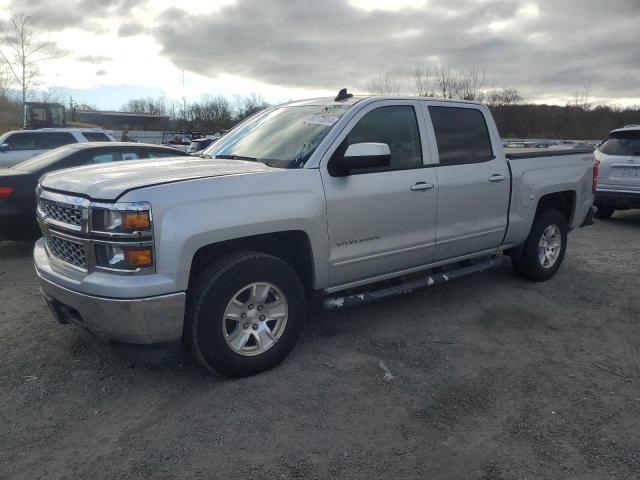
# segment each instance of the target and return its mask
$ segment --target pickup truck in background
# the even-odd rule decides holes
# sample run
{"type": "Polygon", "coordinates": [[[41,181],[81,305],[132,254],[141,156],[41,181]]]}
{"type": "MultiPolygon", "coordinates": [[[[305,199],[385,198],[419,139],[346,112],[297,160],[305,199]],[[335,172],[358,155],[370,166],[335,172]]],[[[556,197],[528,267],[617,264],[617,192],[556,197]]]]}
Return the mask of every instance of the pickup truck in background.
{"type": "Polygon", "coordinates": [[[326,309],[348,307],[437,284],[502,263],[502,253],[510,255],[516,273],[535,282],[552,278],[564,260],[568,230],[592,223],[596,168],[592,152],[575,151],[505,155],[490,111],[481,103],[410,97],[355,97],[342,90],[337,98],[301,101],[265,110],[244,121],[204,152],[210,157],[133,162],[114,170],[111,166],[83,167],[44,175],[38,188],[38,216],[43,236],[35,245],[34,259],[42,290],[55,317],[62,323],[77,323],[109,341],[131,357],[157,362],[187,350],[205,367],[228,377],[247,376],[272,367],[285,358],[296,344],[309,302],[321,296],[326,309]]]}
{"type": "Polygon", "coordinates": [[[597,207],[596,217],[602,219],[608,218],[617,210],[624,210],[636,208],[640,208],[640,125],[629,125],[622,128],[613,130],[606,141],[594,152],[595,157],[599,164],[598,186],[594,203],[597,207]]]}

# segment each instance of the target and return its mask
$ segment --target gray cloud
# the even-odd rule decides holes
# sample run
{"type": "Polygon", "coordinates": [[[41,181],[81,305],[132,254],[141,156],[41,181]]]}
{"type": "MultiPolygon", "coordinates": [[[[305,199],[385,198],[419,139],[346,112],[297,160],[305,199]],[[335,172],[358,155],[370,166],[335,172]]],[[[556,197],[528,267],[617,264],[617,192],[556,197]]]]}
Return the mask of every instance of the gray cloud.
{"type": "Polygon", "coordinates": [[[142,34],[146,32],[146,27],[136,22],[126,22],[121,24],[118,30],[118,36],[123,37],[128,37],[137,35],[142,34]]]}
{"type": "Polygon", "coordinates": [[[96,71],[96,76],[103,76],[107,75],[107,71],[102,69],[96,71]]]}
{"type": "Polygon", "coordinates": [[[113,59],[114,58],[109,56],[103,55],[82,55],[84,56],[80,56],[76,57],[79,61],[96,65],[107,62],[113,59]]]}
{"type": "Polygon", "coordinates": [[[131,9],[145,4],[148,0],[67,0],[53,2],[49,0],[12,0],[9,4],[9,11],[24,12],[32,15],[35,25],[49,31],[57,31],[69,28],[79,28],[89,31],[102,31],[97,25],[97,21],[113,17],[127,16],[131,9]]]}
{"type": "Polygon", "coordinates": [[[640,19],[640,2],[636,0],[584,0],[578,3],[568,0],[536,0],[516,2],[505,0],[463,0],[454,3],[446,0],[431,0],[422,8],[407,8],[396,11],[364,11],[349,4],[347,0],[328,0],[321,2],[308,2],[304,0],[238,0],[233,4],[207,15],[172,8],[160,15],[152,33],[163,48],[162,53],[180,68],[208,76],[228,73],[285,86],[335,88],[346,85],[362,88],[366,80],[382,71],[408,72],[415,66],[447,64],[455,68],[479,67],[485,70],[489,81],[497,86],[519,88],[525,96],[557,95],[566,96],[590,83],[594,95],[608,97],[639,97],[640,93],[636,80],[640,75],[640,55],[638,26],[640,19]],[[538,16],[526,16],[519,9],[529,4],[537,4],[538,16]],[[492,25],[505,28],[492,30],[487,27],[492,25]]]}

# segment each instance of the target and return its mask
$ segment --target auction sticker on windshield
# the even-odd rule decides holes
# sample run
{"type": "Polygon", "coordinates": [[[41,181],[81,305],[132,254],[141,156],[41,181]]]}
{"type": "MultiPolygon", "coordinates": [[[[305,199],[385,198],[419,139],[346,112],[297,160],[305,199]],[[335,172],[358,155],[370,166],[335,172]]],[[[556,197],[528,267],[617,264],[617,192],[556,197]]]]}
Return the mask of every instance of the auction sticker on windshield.
{"type": "Polygon", "coordinates": [[[320,113],[316,113],[310,115],[305,118],[304,123],[309,124],[332,126],[339,120],[339,117],[321,114],[320,113]]]}

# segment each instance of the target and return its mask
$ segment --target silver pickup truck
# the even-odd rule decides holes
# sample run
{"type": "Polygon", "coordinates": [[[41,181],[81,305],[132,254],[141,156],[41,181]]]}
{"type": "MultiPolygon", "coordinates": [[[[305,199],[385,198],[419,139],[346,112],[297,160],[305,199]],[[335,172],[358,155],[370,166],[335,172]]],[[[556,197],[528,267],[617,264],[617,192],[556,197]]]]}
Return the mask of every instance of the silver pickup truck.
{"type": "Polygon", "coordinates": [[[43,235],[34,248],[35,265],[43,293],[59,322],[80,324],[133,357],[158,362],[180,352],[190,352],[204,367],[227,376],[247,376],[274,366],[293,350],[309,304],[322,302],[326,308],[343,308],[434,285],[502,263],[503,252],[511,257],[515,272],[536,282],[550,279],[562,264],[569,230],[589,224],[593,215],[594,163],[592,152],[505,155],[490,110],[480,103],[409,97],[355,97],[342,91],[338,97],[302,101],[267,109],[241,123],[206,151],[208,158],[185,158],[77,168],[45,175],[38,186],[38,216],[43,235]]]}

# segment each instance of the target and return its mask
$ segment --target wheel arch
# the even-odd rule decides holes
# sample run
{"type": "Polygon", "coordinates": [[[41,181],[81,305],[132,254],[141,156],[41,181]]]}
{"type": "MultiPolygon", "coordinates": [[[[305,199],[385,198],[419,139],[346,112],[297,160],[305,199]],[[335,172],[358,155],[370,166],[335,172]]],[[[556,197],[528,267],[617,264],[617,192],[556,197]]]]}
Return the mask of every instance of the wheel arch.
{"type": "Polygon", "coordinates": [[[575,213],[576,205],[576,192],[572,190],[567,190],[565,191],[555,192],[544,195],[539,199],[534,218],[534,220],[542,213],[551,210],[558,210],[564,217],[568,226],[571,225],[575,213]]]}
{"type": "Polygon", "coordinates": [[[236,252],[251,251],[263,253],[279,258],[291,266],[298,274],[302,282],[307,299],[311,299],[316,289],[316,283],[313,254],[310,238],[306,232],[299,230],[290,230],[247,236],[218,242],[202,246],[194,253],[191,262],[189,274],[189,287],[201,272],[214,261],[224,256],[236,252]]]}

